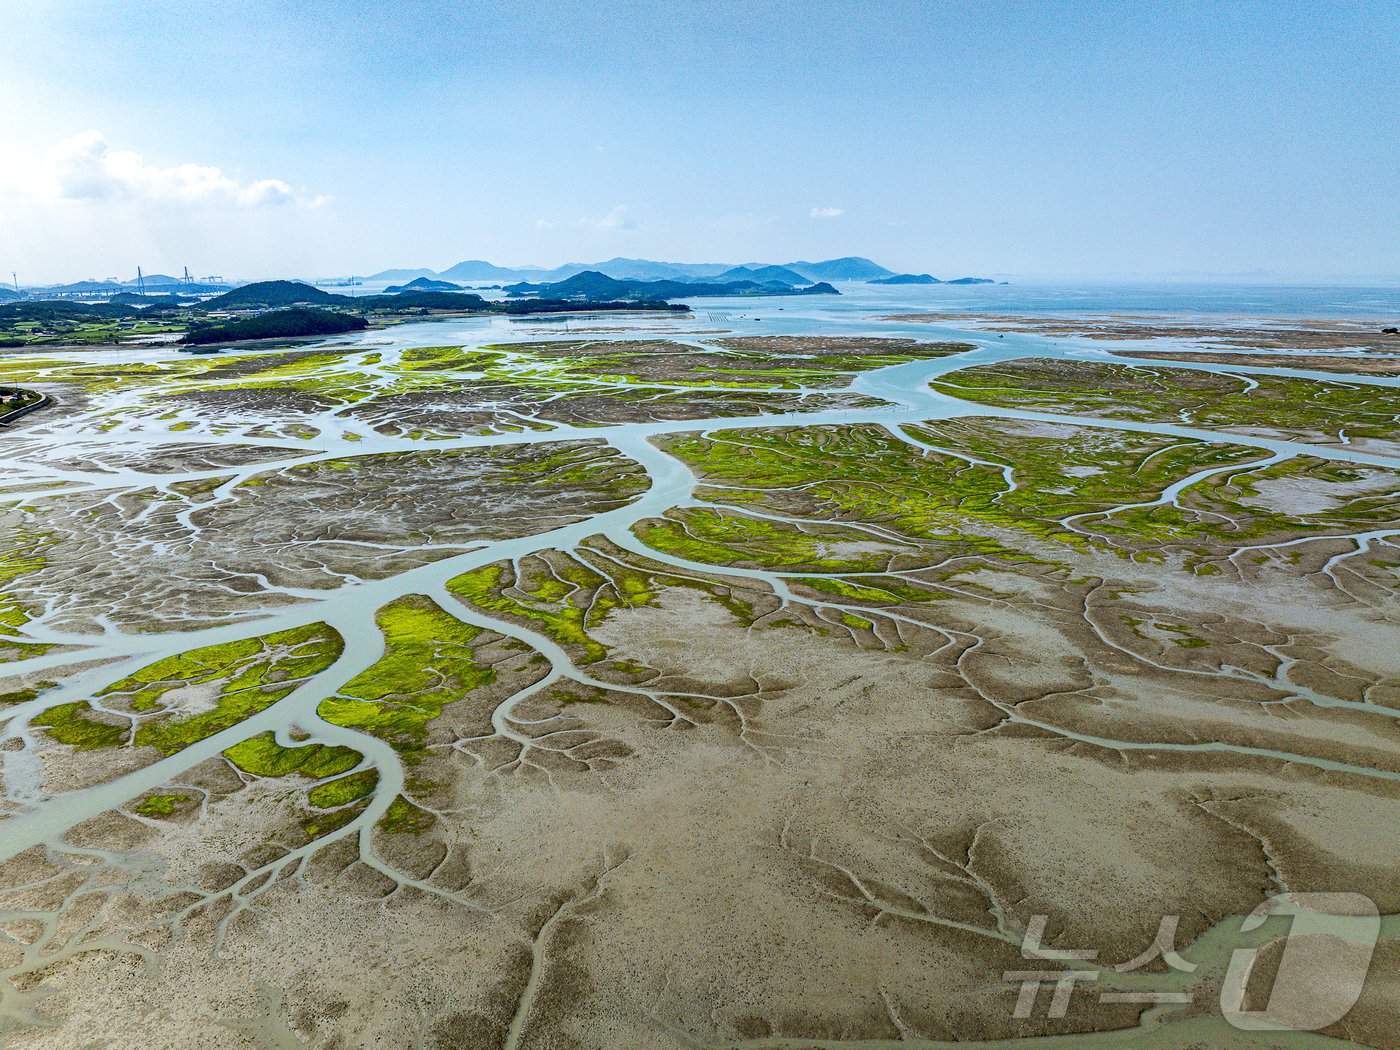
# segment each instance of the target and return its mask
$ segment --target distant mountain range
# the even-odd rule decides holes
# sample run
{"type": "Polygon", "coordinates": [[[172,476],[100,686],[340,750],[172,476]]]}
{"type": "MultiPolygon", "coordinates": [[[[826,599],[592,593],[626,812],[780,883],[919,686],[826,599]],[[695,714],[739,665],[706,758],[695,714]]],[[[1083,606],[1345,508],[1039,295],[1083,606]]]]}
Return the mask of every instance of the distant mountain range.
{"type": "Polygon", "coordinates": [[[728,283],[738,281],[750,281],[758,283],[777,282],[793,286],[815,283],[804,276],[789,268],[775,265],[766,266],[744,266],[734,267],[708,279],[711,283],[728,283]]]}
{"type": "Polygon", "coordinates": [[[436,279],[440,275],[435,271],[424,268],[409,269],[401,268],[395,268],[382,271],[367,278],[367,280],[374,281],[407,282],[419,278],[436,279]]]}
{"type": "Polygon", "coordinates": [[[421,278],[474,283],[516,281],[526,281],[544,284],[557,283],[586,272],[596,272],[617,280],[728,283],[736,281],[777,282],[792,286],[828,281],[864,281],[893,275],[891,271],[863,257],[848,257],[817,262],[800,261],[778,265],[755,263],[736,265],[725,263],[678,263],[618,257],[604,262],[568,264],[550,269],[529,266],[516,268],[501,267],[482,260],[466,260],[439,272],[426,269],[390,269],[371,275],[369,280],[402,283],[421,278]]]}
{"type": "MultiPolygon", "coordinates": [[[[839,294],[829,282],[861,282],[886,285],[993,284],[991,279],[966,277],[944,282],[928,274],[897,274],[864,257],[846,257],[815,262],[797,261],[784,264],[678,263],[619,257],[596,264],[567,264],[550,269],[533,267],[507,268],[481,260],[466,260],[440,272],[424,268],[383,270],[366,279],[372,282],[392,282],[383,294],[448,294],[464,292],[463,283],[500,285],[513,297],[541,296],[566,300],[605,299],[628,301],[735,295],[839,294]]],[[[106,299],[154,306],[153,298],[172,295],[203,296],[229,292],[229,284],[190,282],[161,273],[144,276],[145,300],[136,297],[137,281],[85,281],[25,290],[19,295],[0,287],[0,303],[23,299],[106,299]]],[[[301,282],[270,282],[295,289],[291,301],[258,303],[262,307],[325,302],[314,297],[316,291],[301,282]]],[[[255,305],[239,302],[237,294],[213,301],[235,309],[255,305]]],[[[358,278],[342,284],[360,283],[358,278]]]]}
{"type": "Polygon", "coordinates": [[[528,296],[564,300],[613,300],[650,301],[667,299],[727,296],[840,294],[833,286],[824,282],[797,287],[782,281],[754,281],[746,275],[763,272],[737,268],[731,272],[746,276],[723,282],[718,276],[712,281],[648,280],[619,280],[598,271],[584,271],[559,282],[541,283],[522,282],[505,286],[504,290],[512,297],[528,296]]]}
{"type": "MultiPolygon", "coordinates": [[[[470,292],[409,289],[396,294],[349,296],[329,293],[303,282],[278,280],[247,284],[192,306],[198,312],[257,310],[305,306],[343,309],[358,313],[377,311],[400,313],[413,310],[521,314],[563,312],[583,306],[591,310],[646,309],[683,311],[684,307],[665,303],[666,291],[658,291],[657,282],[617,282],[602,275],[578,275],[569,290],[577,294],[537,297],[515,302],[489,302],[470,292]],[[623,293],[615,296],[591,295],[586,290],[594,276],[623,293]]],[[[800,293],[786,292],[782,294],[805,294],[821,288],[834,292],[830,286],[817,285],[800,293]]],[[[92,310],[107,304],[69,304],[92,310]]],[[[735,285],[717,286],[729,295],[735,285]]],[[[21,308],[30,304],[20,304],[0,310],[21,308]]]]}
{"type": "Polygon", "coordinates": [[[890,276],[893,272],[863,257],[844,257],[842,258],[812,263],[802,261],[785,264],[791,269],[814,281],[867,281],[877,278],[890,276]]]}

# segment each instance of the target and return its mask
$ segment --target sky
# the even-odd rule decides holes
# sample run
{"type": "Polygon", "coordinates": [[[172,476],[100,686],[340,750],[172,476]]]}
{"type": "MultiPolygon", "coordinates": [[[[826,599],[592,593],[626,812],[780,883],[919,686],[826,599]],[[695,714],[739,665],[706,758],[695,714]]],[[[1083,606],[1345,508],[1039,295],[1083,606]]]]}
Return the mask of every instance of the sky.
{"type": "Polygon", "coordinates": [[[1400,281],[1400,6],[1392,2],[924,2],[509,2],[237,0],[220,5],[153,0],[6,0],[0,42],[0,271],[26,284],[158,272],[250,278],[368,273],[390,267],[445,268],[465,258],[545,266],[623,256],[695,262],[776,262],[862,254],[898,271],[1035,278],[1111,277],[1400,281]]]}

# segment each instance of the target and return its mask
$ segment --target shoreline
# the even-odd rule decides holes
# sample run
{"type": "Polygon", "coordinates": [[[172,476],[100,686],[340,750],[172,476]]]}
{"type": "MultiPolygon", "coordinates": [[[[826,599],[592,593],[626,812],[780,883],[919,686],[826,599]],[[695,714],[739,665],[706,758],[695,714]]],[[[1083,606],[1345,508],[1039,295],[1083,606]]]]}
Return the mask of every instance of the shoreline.
{"type": "Polygon", "coordinates": [[[7,427],[31,413],[40,409],[49,407],[56,403],[50,395],[42,391],[33,391],[40,394],[39,400],[9,411],[0,415],[0,427],[7,427]]]}
{"type": "MultiPolygon", "coordinates": [[[[169,347],[183,353],[215,353],[230,347],[256,347],[260,344],[275,346],[298,345],[333,339],[347,332],[315,335],[259,338],[206,344],[188,344],[179,340],[105,343],[43,343],[0,348],[0,357],[33,353],[151,349],[169,347]]],[[[641,307],[634,309],[599,310],[581,306],[578,310],[563,310],[516,314],[503,311],[443,311],[422,315],[402,315],[381,323],[371,322],[362,332],[384,331],[408,323],[422,323],[443,320],[500,317],[512,318],[575,317],[581,315],[593,315],[601,317],[632,316],[641,314],[671,316],[679,318],[694,317],[694,309],[668,310],[641,307]]]]}

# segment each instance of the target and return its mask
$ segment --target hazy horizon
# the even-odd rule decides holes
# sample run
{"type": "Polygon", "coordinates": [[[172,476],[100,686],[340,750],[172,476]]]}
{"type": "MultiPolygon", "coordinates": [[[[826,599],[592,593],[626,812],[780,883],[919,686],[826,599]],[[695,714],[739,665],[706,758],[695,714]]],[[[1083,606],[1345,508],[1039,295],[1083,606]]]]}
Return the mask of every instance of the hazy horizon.
{"type": "MultiPolygon", "coordinates": [[[[1389,290],[1400,286],[1400,275],[1381,274],[1293,275],[1256,271],[1233,273],[1101,273],[1023,274],[992,271],[975,273],[950,270],[931,274],[944,285],[958,277],[977,277],[1032,287],[1095,286],[1129,286],[1274,287],[1287,288],[1328,287],[1389,290]]],[[[609,261],[569,259],[550,264],[512,263],[466,256],[442,266],[390,265],[377,270],[310,272],[275,271],[240,273],[213,268],[207,273],[190,268],[190,276],[197,281],[206,276],[216,276],[226,283],[243,284],[260,281],[289,280],[309,282],[368,278],[383,271],[425,269],[439,274],[459,262],[477,259],[509,269],[546,272],[569,266],[602,264],[609,261]]],[[[136,283],[137,273],[73,273],[47,280],[28,280],[20,273],[17,280],[21,288],[55,287],[88,281],[136,283]]],[[[761,260],[724,260],[669,258],[644,260],[685,265],[750,265],[761,260]]],[[[180,277],[185,264],[142,265],[147,280],[154,276],[180,277]]],[[[814,262],[846,257],[858,253],[846,253],[807,260],[814,262]]],[[[0,287],[12,287],[9,273],[0,278],[0,287]]],[[[761,262],[781,265],[792,260],[775,258],[761,262]]],[[[464,285],[482,282],[457,280],[464,285]]],[[[904,290],[922,287],[903,285],[904,290]]],[[[927,272],[917,269],[907,272],[927,272]]]]}
{"type": "Polygon", "coordinates": [[[1396,8],[1379,4],[1129,4],[1094,10],[1024,2],[983,9],[890,3],[856,17],[842,4],[680,4],[658,11],[610,1],[586,13],[550,5],[403,3],[382,19],[353,4],[320,4],[314,12],[268,0],[212,11],[160,0],[135,7],[110,0],[14,0],[0,45],[6,154],[0,162],[0,272],[31,285],[157,272],[235,277],[365,275],[393,267],[444,269],[466,258],[548,267],[624,256],[679,262],[781,262],[864,255],[895,271],[1019,280],[1389,283],[1400,277],[1400,226],[1394,138],[1396,8]]]}

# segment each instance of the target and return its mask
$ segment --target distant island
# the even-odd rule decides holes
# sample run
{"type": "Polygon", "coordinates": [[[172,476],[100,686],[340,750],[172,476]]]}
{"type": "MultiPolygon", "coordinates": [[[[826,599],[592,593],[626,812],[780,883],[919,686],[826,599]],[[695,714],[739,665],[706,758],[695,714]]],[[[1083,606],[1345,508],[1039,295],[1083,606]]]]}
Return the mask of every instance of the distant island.
{"type": "MultiPolygon", "coordinates": [[[[331,307],[361,314],[381,312],[392,314],[427,311],[515,314],[562,312],[582,309],[597,310],[637,309],[684,311],[689,307],[667,304],[661,296],[607,295],[590,296],[583,294],[587,281],[563,290],[578,294],[541,296],[518,302],[493,302],[467,291],[403,291],[393,294],[350,296],[336,294],[296,281],[268,281],[242,286],[198,304],[197,309],[203,311],[263,309],[300,305],[331,307]]],[[[619,291],[626,291],[636,282],[617,282],[619,291]]],[[[599,283],[598,291],[606,293],[610,287],[599,283]]]]}
{"type": "Polygon", "coordinates": [[[390,282],[399,287],[420,279],[482,284],[487,283],[529,282],[543,285],[557,283],[587,272],[596,272],[618,280],[724,284],[745,281],[761,284],[775,282],[791,286],[839,281],[866,281],[892,275],[892,271],[864,257],[851,256],[815,262],[799,261],[781,264],[681,263],[619,257],[596,263],[572,263],[552,268],[528,266],[512,268],[499,266],[483,260],[465,260],[439,272],[425,268],[396,268],[379,271],[367,279],[372,282],[390,282]]]}
{"type": "Polygon", "coordinates": [[[556,299],[587,299],[652,300],[677,298],[827,294],[840,295],[833,286],[824,282],[797,288],[777,280],[761,282],[746,278],[724,283],[699,282],[618,280],[596,271],[586,271],[560,282],[540,284],[523,282],[505,286],[505,291],[511,297],[540,296],[556,299]]]}
{"type": "Polygon", "coordinates": [[[924,274],[898,274],[887,277],[873,279],[865,283],[885,285],[930,285],[943,283],[942,281],[926,273],[924,274]]]}
{"type": "MultiPolygon", "coordinates": [[[[801,260],[785,263],[682,263],[619,257],[592,264],[571,263],[552,268],[499,266],[483,260],[467,259],[441,271],[421,267],[385,269],[367,277],[318,278],[313,286],[347,288],[369,284],[380,289],[379,295],[470,292],[467,286],[503,288],[514,298],[543,294],[565,298],[605,296],[629,300],[734,295],[838,294],[832,282],[866,283],[886,285],[977,284],[999,283],[987,278],[967,277],[943,281],[927,273],[896,273],[865,257],[849,256],[812,262],[801,260]]],[[[0,288],[0,305],[53,300],[119,303],[146,308],[193,303],[248,286],[218,278],[191,279],[152,274],[132,280],[91,280],[59,285],[0,288]]],[[[258,282],[312,286],[312,281],[258,282]]]]}
{"type": "Polygon", "coordinates": [[[941,284],[960,285],[993,284],[998,283],[991,279],[967,277],[946,281],[935,278],[925,272],[924,274],[897,274],[886,277],[873,279],[866,282],[870,284],[887,285],[930,285],[941,284]]]}
{"type": "Polygon", "coordinates": [[[164,297],[145,306],[121,302],[76,302],[64,300],[13,301],[0,305],[0,346],[111,345],[135,339],[181,342],[192,347],[252,339],[297,338],[361,330],[371,323],[434,315],[523,315],[580,312],[637,311],[688,312],[690,306],[637,297],[605,299],[533,298],[497,303],[468,292],[418,291],[362,296],[336,295],[298,281],[267,281],[245,285],[200,302],[164,297]]]}
{"type": "Polygon", "coordinates": [[[154,274],[127,281],[111,280],[0,290],[0,347],[79,345],[182,341],[194,347],[227,340],[306,337],[356,330],[360,326],[338,327],[346,316],[372,324],[436,314],[521,314],[621,310],[688,310],[676,301],[697,298],[841,295],[832,282],[862,282],[879,285],[973,285],[998,283],[988,278],[966,277],[943,281],[927,273],[896,273],[862,256],[849,256],[813,262],[801,260],[787,263],[678,263],[620,257],[592,265],[568,264],[549,270],[536,267],[509,268],[469,259],[440,272],[425,268],[383,270],[369,278],[347,277],[317,281],[275,280],[229,285],[220,278],[191,279],[154,274]],[[352,296],[326,290],[326,286],[350,289],[368,283],[382,287],[382,291],[352,296]],[[505,294],[505,301],[489,300],[476,293],[488,279],[505,294]],[[289,311],[292,307],[303,310],[250,323],[247,315],[289,311]],[[459,282],[477,281],[474,291],[459,282]]]}
{"type": "Polygon", "coordinates": [[[396,285],[384,288],[384,294],[395,294],[407,292],[433,291],[452,292],[464,291],[463,286],[449,282],[421,277],[410,281],[404,285],[396,285]]]}
{"type": "Polygon", "coordinates": [[[943,280],[926,273],[896,273],[867,258],[851,256],[814,262],[798,261],[780,264],[691,264],[619,257],[593,264],[568,264],[550,269],[528,266],[515,268],[499,266],[483,260],[466,260],[439,272],[424,268],[383,270],[369,277],[369,281],[393,281],[387,292],[427,290],[449,282],[466,282],[503,288],[511,295],[549,294],[565,298],[577,294],[624,297],[642,294],[665,298],[728,295],[834,294],[829,282],[859,282],[884,285],[959,285],[996,284],[994,279],[971,277],[943,280]],[[603,278],[617,283],[605,288],[603,278]]]}

